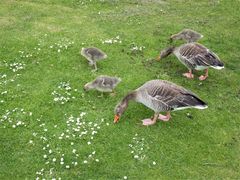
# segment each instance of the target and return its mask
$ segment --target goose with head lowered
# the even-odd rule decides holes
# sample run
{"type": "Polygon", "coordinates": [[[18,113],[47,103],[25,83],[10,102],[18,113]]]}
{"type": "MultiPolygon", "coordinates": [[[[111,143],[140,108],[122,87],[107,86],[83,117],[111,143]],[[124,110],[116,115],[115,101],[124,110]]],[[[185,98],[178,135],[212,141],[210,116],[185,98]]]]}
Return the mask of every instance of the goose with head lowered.
{"type": "Polygon", "coordinates": [[[215,53],[210,50],[204,46],[198,43],[188,43],[182,45],[178,47],[174,47],[174,46],[166,48],[167,49],[162,50],[158,58],[156,59],[158,60],[162,59],[173,53],[178,59],[181,63],[185,65],[189,70],[188,74],[187,72],[182,75],[188,78],[194,78],[194,76],[192,73],[193,70],[205,70],[205,75],[201,75],[198,80],[205,80],[208,76],[208,69],[209,67],[220,70],[224,68],[224,64],[215,53]]]}
{"type": "Polygon", "coordinates": [[[155,124],[159,118],[161,121],[168,121],[171,117],[170,112],[175,110],[179,110],[189,108],[203,109],[207,108],[207,104],[202,100],[195,94],[188,90],[182,87],[168,81],[162,80],[150,80],[137,89],[133,91],[128,94],[119,102],[115,108],[115,112],[114,123],[117,123],[127,108],[130,101],[131,100],[138,102],[143,104],[154,111],[154,115],[153,118],[147,119],[142,120],[144,125],[146,126],[155,124]],[[166,116],[159,113],[161,112],[166,112],[166,116]]]}

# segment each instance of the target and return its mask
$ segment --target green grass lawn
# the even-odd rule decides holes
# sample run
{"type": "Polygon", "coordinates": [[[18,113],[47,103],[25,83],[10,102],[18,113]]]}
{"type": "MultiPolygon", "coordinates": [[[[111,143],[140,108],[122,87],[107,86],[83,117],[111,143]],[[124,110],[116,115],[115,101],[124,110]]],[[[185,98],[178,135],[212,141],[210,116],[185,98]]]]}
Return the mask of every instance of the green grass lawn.
{"type": "Polygon", "coordinates": [[[240,4],[239,0],[203,0],[195,2],[188,0],[50,0],[0,0],[0,159],[0,179],[132,179],[240,179],[240,54],[239,50],[240,22],[239,10],[240,4]],[[124,95],[151,79],[164,79],[183,86],[199,95],[210,107],[203,111],[192,109],[173,112],[171,122],[158,122],[155,126],[143,127],[140,120],[152,116],[153,112],[140,104],[131,103],[117,125],[113,124],[114,108],[124,95]],[[152,60],[158,55],[160,50],[169,45],[168,39],[171,34],[178,32],[184,28],[192,28],[205,36],[200,42],[218,54],[225,64],[225,69],[219,71],[210,69],[209,77],[204,83],[195,78],[204,72],[196,72],[194,81],[186,79],[181,75],[187,70],[173,55],[159,62],[152,60]],[[113,97],[106,94],[102,97],[98,97],[101,93],[94,91],[84,92],[83,85],[101,74],[121,77],[122,81],[116,89],[117,94],[113,97]],[[98,63],[98,71],[93,73],[86,60],[79,54],[81,47],[95,46],[107,53],[108,58],[98,63]],[[131,53],[131,47],[143,47],[142,51],[131,53]],[[117,40],[111,44],[104,42],[110,39],[117,40]]]}

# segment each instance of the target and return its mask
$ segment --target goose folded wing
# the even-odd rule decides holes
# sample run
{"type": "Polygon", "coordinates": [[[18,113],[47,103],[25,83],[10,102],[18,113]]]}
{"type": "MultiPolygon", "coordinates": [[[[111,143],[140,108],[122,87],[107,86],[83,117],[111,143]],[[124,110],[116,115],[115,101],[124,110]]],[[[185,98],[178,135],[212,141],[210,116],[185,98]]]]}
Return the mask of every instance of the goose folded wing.
{"type": "Polygon", "coordinates": [[[186,107],[192,106],[193,103],[192,102],[194,98],[190,96],[180,95],[176,95],[178,96],[165,96],[167,97],[159,96],[155,96],[154,99],[156,101],[158,101],[164,104],[169,107],[169,108],[173,110],[174,109],[186,107]]]}
{"type": "Polygon", "coordinates": [[[186,64],[189,64],[191,66],[196,66],[197,64],[196,65],[197,61],[196,63],[196,57],[198,57],[198,56],[206,53],[206,50],[203,48],[204,47],[197,44],[189,44],[185,45],[182,49],[181,47],[180,54],[184,60],[186,64]]]}
{"type": "Polygon", "coordinates": [[[159,104],[160,105],[165,106],[169,109],[173,109],[172,105],[176,105],[179,104],[180,106],[180,100],[177,99],[180,99],[176,96],[178,96],[178,92],[172,87],[166,86],[163,86],[159,87],[154,87],[149,90],[148,91],[148,95],[153,103],[155,104],[159,104]]]}
{"type": "Polygon", "coordinates": [[[182,88],[178,88],[165,86],[165,87],[158,88],[154,91],[149,91],[148,94],[153,102],[156,103],[162,104],[172,110],[180,108],[189,107],[195,106],[195,105],[199,104],[199,98],[194,94],[182,88]]]}
{"type": "Polygon", "coordinates": [[[218,66],[220,63],[220,61],[217,55],[212,52],[208,50],[207,50],[204,52],[200,53],[195,56],[192,57],[192,61],[194,61],[197,66],[218,66]]]}

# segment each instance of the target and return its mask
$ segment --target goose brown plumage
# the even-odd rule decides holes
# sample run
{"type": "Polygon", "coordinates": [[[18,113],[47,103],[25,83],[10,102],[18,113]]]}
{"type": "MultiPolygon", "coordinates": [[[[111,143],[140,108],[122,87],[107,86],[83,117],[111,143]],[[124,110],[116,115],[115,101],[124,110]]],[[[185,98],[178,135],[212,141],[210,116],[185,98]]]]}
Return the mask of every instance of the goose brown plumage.
{"type": "Polygon", "coordinates": [[[158,60],[159,60],[166,57],[172,53],[177,57],[180,62],[186,66],[189,70],[189,71],[190,72],[182,74],[188,78],[193,78],[192,70],[205,70],[205,75],[200,76],[199,79],[201,80],[205,80],[208,76],[208,68],[210,67],[216,69],[222,69],[224,68],[224,64],[216,54],[204,46],[198,43],[188,43],[182,45],[178,47],[174,47],[174,46],[167,48],[162,51],[157,59],[158,60]]]}
{"type": "Polygon", "coordinates": [[[130,100],[134,100],[135,101],[143,104],[154,111],[155,113],[152,119],[147,119],[143,120],[143,125],[150,125],[155,124],[158,118],[164,121],[168,121],[170,118],[170,111],[179,110],[188,108],[192,108],[203,109],[207,108],[207,104],[203,101],[195,94],[188,90],[182,87],[168,81],[162,80],[152,80],[147,82],[142,86],[126,95],[115,108],[115,115],[114,122],[117,123],[124,112],[127,108],[130,100]],[[159,113],[161,112],[167,112],[166,116],[159,113]]]}

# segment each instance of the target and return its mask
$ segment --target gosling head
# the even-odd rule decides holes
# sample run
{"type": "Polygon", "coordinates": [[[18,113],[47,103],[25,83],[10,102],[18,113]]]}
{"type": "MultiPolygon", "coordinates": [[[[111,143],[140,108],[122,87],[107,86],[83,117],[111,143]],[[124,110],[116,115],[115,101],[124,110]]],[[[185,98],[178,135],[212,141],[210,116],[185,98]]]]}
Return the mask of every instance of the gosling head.
{"type": "Polygon", "coordinates": [[[171,35],[169,39],[171,43],[172,42],[175,40],[179,40],[183,38],[184,34],[185,33],[179,32],[181,33],[171,35]]]}
{"type": "Polygon", "coordinates": [[[81,55],[84,55],[85,49],[83,46],[80,52],[81,55]]]}
{"type": "Polygon", "coordinates": [[[83,89],[86,91],[88,91],[94,88],[94,86],[91,82],[86,84],[85,84],[83,89]]]}
{"type": "Polygon", "coordinates": [[[188,43],[197,41],[198,40],[204,36],[199,33],[193,30],[189,29],[183,29],[182,31],[176,34],[174,34],[170,37],[169,41],[170,40],[171,43],[174,40],[184,40],[188,42],[188,43]]]}
{"type": "Polygon", "coordinates": [[[170,40],[170,42],[173,42],[175,40],[183,40],[186,36],[188,32],[184,30],[185,31],[179,32],[181,33],[171,35],[170,40]]]}

